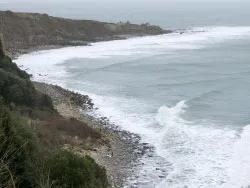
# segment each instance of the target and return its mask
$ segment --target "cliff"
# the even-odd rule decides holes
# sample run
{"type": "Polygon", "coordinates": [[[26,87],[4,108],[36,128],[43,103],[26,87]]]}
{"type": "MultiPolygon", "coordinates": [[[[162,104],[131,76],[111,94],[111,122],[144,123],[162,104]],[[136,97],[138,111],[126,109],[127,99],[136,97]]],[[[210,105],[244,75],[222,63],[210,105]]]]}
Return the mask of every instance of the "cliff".
{"type": "MultiPolygon", "coordinates": [[[[26,72],[21,70],[8,56],[4,55],[0,38],[0,187],[12,187],[26,188],[49,187],[78,187],[87,188],[91,187],[102,188],[108,188],[108,181],[105,168],[97,164],[91,157],[86,155],[91,151],[99,151],[95,148],[102,147],[105,145],[109,146],[109,141],[106,135],[90,126],[87,122],[81,121],[71,117],[66,118],[60,115],[55,108],[54,103],[50,97],[37,90],[26,72]]],[[[59,103],[69,103],[73,105],[77,105],[81,104],[82,110],[92,108],[91,100],[86,96],[64,90],[54,86],[59,92],[53,94],[59,98],[59,103]]]]}
{"type": "Polygon", "coordinates": [[[22,49],[28,49],[34,47],[56,45],[64,46],[73,45],[84,45],[89,42],[119,39],[124,38],[127,36],[133,36],[154,35],[168,33],[172,31],[162,29],[160,27],[147,24],[141,24],[141,25],[126,23],[117,23],[119,24],[101,22],[88,20],[75,20],[53,17],[46,14],[26,13],[16,13],[9,11],[0,11],[0,32],[2,32],[5,42],[5,51],[15,53],[22,49]]]}

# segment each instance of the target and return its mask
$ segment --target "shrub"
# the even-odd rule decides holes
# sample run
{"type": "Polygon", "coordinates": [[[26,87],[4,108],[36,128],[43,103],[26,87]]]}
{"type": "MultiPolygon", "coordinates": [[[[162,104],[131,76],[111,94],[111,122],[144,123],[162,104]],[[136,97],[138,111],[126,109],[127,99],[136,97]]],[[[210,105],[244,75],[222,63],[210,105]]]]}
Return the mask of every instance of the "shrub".
{"type": "Polygon", "coordinates": [[[35,102],[36,94],[36,92],[32,85],[32,83],[28,80],[22,79],[19,77],[0,69],[0,96],[1,94],[4,98],[6,103],[10,103],[13,102],[16,104],[21,105],[34,106],[35,102]]]}
{"type": "MultiPolygon", "coordinates": [[[[66,151],[60,152],[54,155],[45,161],[43,156],[39,155],[41,163],[45,164],[45,170],[49,169],[50,173],[35,173],[39,171],[36,165],[37,159],[35,156],[37,151],[39,153],[38,145],[33,137],[33,132],[28,125],[32,118],[38,118],[45,128],[49,127],[47,132],[51,133],[52,137],[46,139],[53,142],[52,135],[55,140],[57,132],[63,133],[67,131],[70,136],[77,135],[85,137],[92,136],[91,138],[99,139],[101,135],[90,128],[86,125],[78,121],[74,120],[68,121],[61,118],[54,109],[51,98],[48,96],[37,92],[29,78],[29,76],[26,72],[19,69],[16,64],[12,62],[10,58],[4,55],[0,40],[0,187],[10,187],[31,188],[43,185],[49,186],[52,185],[50,179],[45,179],[50,175],[53,182],[53,187],[76,188],[106,188],[108,183],[105,169],[98,166],[92,158],[88,157],[82,157],[66,151]],[[12,111],[11,111],[4,105],[8,105],[12,111]]],[[[39,126],[35,128],[39,131],[39,126]]],[[[44,130],[45,134],[47,129],[44,130]]],[[[38,133],[43,133],[38,131],[38,133]]]]}
{"type": "Polygon", "coordinates": [[[14,75],[24,79],[28,79],[30,78],[29,74],[28,74],[24,71],[20,69],[19,68],[16,64],[12,62],[11,58],[7,57],[9,56],[3,56],[2,59],[0,55],[1,60],[0,58],[0,68],[3,68],[5,71],[10,73],[14,75]]]}
{"type": "Polygon", "coordinates": [[[0,58],[4,57],[3,44],[2,46],[1,36],[1,32],[0,35],[0,58]]]}
{"type": "Polygon", "coordinates": [[[50,177],[55,187],[72,188],[104,188],[108,187],[106,173],[105,169],[98,166],[93,159],[87,156],[83,157],[80,156],[67,151],[61,151],[52,156],[48,161],[47,165],[50,170],[50,177]]]}
{"type": "Polygon", "coordinates": [[[35,107],[40,109],[47,108],[53,109],[53,105],[51,99],[46,95],[40,93],[36,91],[36,90],[29,78],[29,75],[24,71],[20,70],[16,64],[12,62],[10,58],[6,56],[2,57],[0,57],[0,95],[2,95],[4,99],[7,104],[13,103],[17,105],[21,105],[31,107],[35,107]]]}
{"type": "Polygon", "coordinates": [[[12,178],[14,179],[10,182],[15,182],[16,187],[21,187],[30,188],[34,187],[35,181],[33,177],[34,175],[34,168],[32,164],[33,158],[34,148],[34,144],[32,135],[30,130],[27,129],[27,126],[23,125],[21,119],[14,119],[10,114],[6,107],[5,107],[1,98],[0,99],[0,160],[1,158],[0,171],[1,174],[0,179],[0,187],[9,187],[7,186],[12,178]]]}

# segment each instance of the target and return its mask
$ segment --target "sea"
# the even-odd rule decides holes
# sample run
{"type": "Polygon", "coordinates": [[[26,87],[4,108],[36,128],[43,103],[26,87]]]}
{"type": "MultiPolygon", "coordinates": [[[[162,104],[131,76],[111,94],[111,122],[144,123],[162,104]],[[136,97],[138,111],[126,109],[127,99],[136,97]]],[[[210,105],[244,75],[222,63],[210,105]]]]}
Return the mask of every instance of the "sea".
{"type": "MultiPolygon", "coordinates": [[[[30,10],[45,12],[57,16],[84,19],[93,19],[116,22],[129,20],[136,23],[147,22],[159,25],[166,29],[175,29],[177,32],[171,34],[133,38],[128,39],[93,43],[89,46],[70,47],[36,52],[20,56],[15,62],[33,75],[33,80],[56,84],[64,87],[90,96],[93,100],[96,109],[93,115],[108,117],[110,121],[122,129],[140,135],[142,143],[148,143],[154,148],[153,154],[143,156],[140,160],[140,165],[135,165],[135,175],[128,178],[125,187],[154,188],[245,188],[250,185],[250,2],[242,0],[236,1],[194,1],[159,1],[127,1],[103,3],[103,11],[101,7],[101,1],[95,0],[95,6],[86,0],[87,9],[80,10],[81,3],[66,5],[62,3],[62,8],[52,11],[52,7],[30,5],[30,10]]],[[[16,7],[12,5],[13,10],[25,11],[25,7],[16,7]]]]}

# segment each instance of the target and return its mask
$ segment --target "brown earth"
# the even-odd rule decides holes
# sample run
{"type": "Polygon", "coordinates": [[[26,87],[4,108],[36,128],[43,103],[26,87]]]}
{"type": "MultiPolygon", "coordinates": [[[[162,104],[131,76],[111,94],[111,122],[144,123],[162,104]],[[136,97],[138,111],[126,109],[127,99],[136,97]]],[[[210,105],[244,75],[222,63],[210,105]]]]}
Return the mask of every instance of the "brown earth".
{"type": "Polygon", "coordinates": [[[60,46],[85,45],[89,42],[93,42],[107,40],[123,39],[132,36],[155,35],[172,32],[169,30],[165,30],[159,27],[147,24],[141,24],[141,25],[126,23],[116,23],[118,24],[101,22],[89,20],[76,20],[53,17],[46,14],[28,13],[16,13],[9,11],[0,11],[0,33],[4,39],[4,47],[8,54],[14,54],[20,52],[20,50],[44,46],[49,46],[53,45],[60,46]]]}

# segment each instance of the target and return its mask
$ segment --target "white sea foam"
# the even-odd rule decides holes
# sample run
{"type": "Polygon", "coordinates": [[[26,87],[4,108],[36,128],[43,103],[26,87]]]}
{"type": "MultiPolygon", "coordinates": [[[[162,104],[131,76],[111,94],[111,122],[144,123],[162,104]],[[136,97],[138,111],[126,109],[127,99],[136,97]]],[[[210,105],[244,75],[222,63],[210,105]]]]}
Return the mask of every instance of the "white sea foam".
{"type": "MultiPolygon", "coordinates": [[[[139,174],[135,179],[131,179],[131,183],[134,182],[137,187],[181,188],[185,187],[196,188],[238,188],[249,185],[250,163],[250,149],[246,148],[250,143],[250,126],[245,127],[239,139],[234,130],[227,129],[225,124],[223,129],[211,123],[207,123],[197,124],[191,121],[187,121],[184,117],[189,108],[185,101],[181,101],[173,106],[163,106],[151,113],[144,110],[151,104],[146,104],[142,101],[112,95],[106,96],[93,93],[88,93],[93,99],[95,104],[98,109],[96,113],[102,116],[109,117],[111,121],[127,130],[141,135],[143,142],[148,142],[155,147],[157,156],[146,157],[142,159],[143,166],[138,169],[139,174]],[[166,171],[162,175],[157,169],[162,168],[166,171]]],[[[194,50],[209,47],[213,45],[227,40],[238,39],[242,37],[250,37],[250,27],[207,27],[193,29],[183,34],[174,34],[136,38],[127,40],[93,43],[92,46],[72,47],[38,52],[21,56],[15,61],[19,65],[23,65],[24,69],[28,68],[28,72],[34,75],[34,80],[63,85],[68,72],[57,65],[67,60],[75,58],[100,59],[106,59],[121,56],[126,60],[127,57],[138,58],[156,55],[160,54],[180,52],[183,50],[194,50]]]]}
{"type": "Polygon", "coordinates": [[[35,80],[39,80],[43,81],[45,80],[41,74],[48,74],[50,80],[61,75],[65,76],[66,72],[64,70],[60,70],[56,65],[70,59],[76,58],[103,59],[110,58],[116,56],[123,56],[125,60],[128,57],[138,58],[156,55],[159,54],[163,54],[175,51],[188,50],[194,50],[207,47],[207,46],[221,42],[225,40],[236,39],[243,37],[250,37],[250,27],[205,27],[203,28],[195,28],[188,32],[181,34],[175,33],[171,34],[128,39],[129,40],[122,40],[103,42],[94,43],[90,46],[69,47],[60,49],[47,50],[24,55],[20,56],[16,61],[16,63],[30,69],[28,72],[32,73],[35,80]]]}
{"type": "Polygon", "coordinates": [[[232,145],[236,138],[235,135],[235,131],[226,128],[220,129],[211,124],[196,125],[191,122],[185,120],[181,117],[187,107],[187,106],[183,100],[172,107],[168,107],[164,106],[160,108],[157,117],[159,124],[163,126],[163,128],[157,148],[157,153],[161,156],[163,156],[173,164],[173,169],[169,174],[166,179],[159,184],[158,187],[171,187],[175,188],[182,187],[195,187],[200,188],[217,187],[221,187],[223,183],[228,181],[227,167],[227,162],[230,158],[232,153],[232,145]]]}
{"type": "MultiPolygon", "coordinates": [[[[115,98],[104,96],[100,96],[88,93],[94,100],[96,107],[98,107],[97,113],[108,117],[111,121],[116,123],[126,130],[139,134],[142,138],[142,142],[148,142],[155,147],[157,155],[142,158],[141,162],[144,166],[139,166],[136,178],[132,178],[128,183],[137,187],[150,188],[156,187],[161,188],[167,187],[172,188],[186,187],[203,188],[213,187],[216,188],[233,188],[233,186],[228,186],[227,182],[231,181],[232,174],[229,173],[230,169],[238,171],[239,169],[233,165],[229,165],[229,161],[233,161],[239,164],[243,161],[239,158],[232,157],[239,151],[232,150],[233,146],[240,149],[234,143],[237,139],[236,131],[227,128],[221,129],[212,124],[207,124],[197,125],[182,118],[188,108],[185,101],[181,101],[172,107],[163,106],[159,108],[157,114],[155,114],[155,119],[159,124],[153,128],[148,126],[155,123],[153,115],[149,114],[131,113],[131,108],[141,107],[132,111],[137,112],[147,107],[138,103],[138,101],[121,98],[115,98]]],[[[250,164],[249,159],[245,165],[250,164]]]]}
{"type": "Polygon", "coordinates": [[[229,173],[229,180],[224,187],[227,188],[247,188],[250,184],[250,125],[247,125],[243,130],[241,134],[239,139],[234,143],[233,148],[233,154],[231,160],[229,160],[228,175],[229,173]]]}

